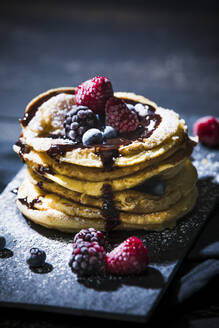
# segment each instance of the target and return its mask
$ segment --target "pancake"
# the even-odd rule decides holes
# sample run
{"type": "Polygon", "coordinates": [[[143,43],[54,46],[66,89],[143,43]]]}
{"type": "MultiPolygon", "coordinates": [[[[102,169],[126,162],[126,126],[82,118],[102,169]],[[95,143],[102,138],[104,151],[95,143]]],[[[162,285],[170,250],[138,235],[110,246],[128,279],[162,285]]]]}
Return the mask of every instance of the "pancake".
{"type": "MultiPolygon", "coordinates": [[[[127,212],[144,214],[168,209],[170,206],[189,193],[196,183],[197,178],[197,174],[196,170],[189,160],[187,161],[178,173],[178,174],[170,178],[164,177],[166,184],[165,192],[160,196],[150,194],[147,190],[147,185],[141,186],[140,190],[146,190],[144,191],[140,191],[136,188],[114,193],[113,196],[116,209],[127,212]]],[[[72,191],[63,187],[40,176],[29,169],[28,172],[28,180],[33,184],[40,188],[44,193],[54,193],[67,199],[83,205],[95,207],[102,209],[103,205],[103,201],[101,197],[92,197],[88,195],[72,191]]]]}
{"type": "MultiPolygon", "coordinates": [[[[56,229],[67,232],[73,232],[79,229],[86,228],[91,226],[106,231],[106,219],[101,213],[101,211],[93,207],[86,207],[79,204],[60,197],[52,193],[45,193],[36,186],[26,179],[22,184],[18,191],[17,205],[20,211],[28,218],[34,222],[40,224],[49,228],[56,229]]],[[[197,190],[194,186],[191,191],[177,202],[166,210],[145,214],[127,213],[120,211],[119,216],[120,223],[115,229],[133,229],[156,230],[161,230],[167,227],[173,227],[178,219],[190,211],[194,205],[197,197],[197,190]]]]}
{"type": "MultiPolygon", "coordinates": [[[[119,133],[113,137],[103,139],[100,144],[85,146],[79,138],[71,140],[68,131],[74,129],[75,120],[82,130],[89,127],[75,115],[70,113],[75,103],[75,88],[65,87],[50,90],[34,98],[26,107],[24,118],[20,120],[22,131],[19,140],[14,146],[14,150],[27,165],[27,174],[18,191],[17,204],[20,211],[28,218],[34,222],[49,228],[67,232],[73,232],[85,228],[93,227],[98,230],[107,231],[112,229],[125,230],[139,229],[150,230],[160,230],[173,227],[178,219],[190,211],[196,202],[197,194],[196,184],[197,178],[197,172],[189,160],[196,141],[189,137],[186,123],[176,112],[159,106],[145,97],[132,93],[120,92],[114,93],[114,97],[121,98],[129,107],[138,103],[146,105],[144,117],[136,113],[137,109],[129,109],[128,115],[138,115],[135,131],[119,133]],[[160,181],[166,186],[161,193],[153,194],[152,190],[160,181]],[[65,127],[69,118],[71,123],[65,127]]],[[[104,131],[106,119],[105,112],[97,118],[99,130],[104,131]]],[[[91,111],[92,117],[92,122],[97,122],[94,115],[91,111]]]]}
{"type": "Polygon", "coordinates": [[[64,175],[71,178],[73,177],[78,179],[92,181],[101,181],[110,180],[126,176],[132,174],[145,168],[149,166],[154,165],[173,155],[175,153],[180,152],[183,157],[189,157],[192,152],[194,146],[194,142],[188,139],[183,142],[173,147],[168,151],[164,152],[160,157],[159,155],[159,162],[156,157],[147,161],[132,166],[124,167],[114,167],[112,170],[108,171],[103,168],[86,167],[78,165],[68,163],[60,162],[56,160],[50,156],[45,152],[38,152],[32,149],[26,149],[23,153],[22,148],[22,144],[18,145],[14,145],[14,150],[22,159],[29,166],[34,170],[38,172],[48,171],[52,171],[57,174],[64,175]]]}

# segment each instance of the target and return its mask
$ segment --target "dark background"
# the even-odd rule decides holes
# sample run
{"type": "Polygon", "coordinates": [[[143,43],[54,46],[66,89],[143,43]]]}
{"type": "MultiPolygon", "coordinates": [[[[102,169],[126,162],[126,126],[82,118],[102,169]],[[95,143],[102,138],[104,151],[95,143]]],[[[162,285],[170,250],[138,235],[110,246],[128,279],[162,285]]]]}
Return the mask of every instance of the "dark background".
{"type": "MultiPolygon", "coordinates": [[[[0,189],[1,191],[22,165],[12,150],[12,145],[21,133],[17,118],[22,118],[26,104],[34,97],[47,89],[64,86],[74,86],[96,75],[107,75],[111,80],[115,91],[130,91],[145,95],[164,107],[174,109],[185,118],[191,117],[191,122],[204,115],[219,115],[218,103],[219,99],[219,5],[217,1],[81,1],[45,1],[10,1],[0,4],[0,189]]],[[[33,324],[37,327],[63,327],[58,325],[60,318],[32,314],[32,321],[25,320],[26,313],[14,311],[14,322],[10,317],[9,312],[5,312],[0,327],[30,327],[29,324],[33,324]]],[[[212,304],[203,305],[203,300],[196,304],[197,308],[191,313],[191,307],[185,305],[180,314],[189,317],[188,324],[194,324],[194,314],[216,306],[216,310],[210,313],[206,326],[213,327],[219,324],[215,318],[218,314],[217,302],[212,295],[213,291],[210,284],[204,291],[212,300],[212,304]]],[[[195,316],[195,320],[201,320],[204,328],[206,317],[200,314],[195,316]]],[[[82,320],[81,324],[86,326],[88,322],[82,320]]]]}

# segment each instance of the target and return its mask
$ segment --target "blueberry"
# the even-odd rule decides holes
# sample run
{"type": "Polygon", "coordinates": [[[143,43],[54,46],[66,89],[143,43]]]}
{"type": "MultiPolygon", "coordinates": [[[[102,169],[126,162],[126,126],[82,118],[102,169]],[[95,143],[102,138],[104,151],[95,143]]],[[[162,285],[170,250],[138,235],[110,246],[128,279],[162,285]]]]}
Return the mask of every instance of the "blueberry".
{"type": "Polygon", "coordinates": [[[83,134],[82,141],[85,146],[87,146],[95,144],[101,144],[103,140],[103,135],[101,131],[97,129],[93,128],[88,130],[83,134]]]}
{"type": "Polygon", "coordinates": [[[153,192],[151,193],[158,196],[162,196],[164,194],[166,187],[166,183],[163,181],[161,181],[156,184],[154,186],[151,191],[153,192]]]}
{"type": "Polygon", "coordinates": [[[2,236],[0,236],[0,250],[4,249],[6,244],[6,241],[4,237],[2,236]]]}
{"type": "Polygon", "coordinates": [[[108,139],[116,137],[117,133],[115,129],[114,128],[110,126],[106,126],[103,132],[103,137],[104,139],[108,139]]]}
{"type": "Polygon", "coordinates": [[[37,248],[31,248],[30,251],[30,255],[27,259],[27,264],[31,267],[39,267],[44,265],[45,263],[46,257],[46,253],[44,251],[37,248]]]}
{"type": "Polygon", "coordinates": [[[152,177],[144,182],[144,183],[134,188],[136,189],[136,190],[150,194],[156,196],[161,196],[165,193],[166,187],[166,183],[162,178],[158,177],[152,177]]]}

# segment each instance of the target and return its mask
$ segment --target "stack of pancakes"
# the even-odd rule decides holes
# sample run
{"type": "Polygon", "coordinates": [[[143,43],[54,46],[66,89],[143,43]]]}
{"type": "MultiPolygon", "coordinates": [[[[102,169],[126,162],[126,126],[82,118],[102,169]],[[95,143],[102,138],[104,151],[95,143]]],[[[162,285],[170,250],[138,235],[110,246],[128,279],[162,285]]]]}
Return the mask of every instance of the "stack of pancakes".
{"type": "Polygon", "coordinates": [[[196,201],[197,195],[196,183],[198,175],[189,158],[196,143],[188,137],[187,127],[184,121],[173,111],[159,107],[148,99],[131,93],[114,93],[114,96],[122,99],[128,104],[140,103],[149,106],[160,119],[156,125],[151,114],[144,136],[140,138],[133,134],[129,137],[123,136],[110,140],[107,144],[90,146],[76,145],[70,140],[63,137],[63,126],[66,115],[75,103],[75,88],[58,88],[39,95],[28,104],[24,117],[21,121],[22,133],[18,142],[14,145],[14,149],[28,166],[26,176],[18,191],[17,206],[26,217],[38,224],[67,232],[73,232],[85,228],[91,227],[104,231],[112,229],[131,229],[162,230],[167,227],[173,227],[177,219],[183,216],[192,209],[196,201]]]}

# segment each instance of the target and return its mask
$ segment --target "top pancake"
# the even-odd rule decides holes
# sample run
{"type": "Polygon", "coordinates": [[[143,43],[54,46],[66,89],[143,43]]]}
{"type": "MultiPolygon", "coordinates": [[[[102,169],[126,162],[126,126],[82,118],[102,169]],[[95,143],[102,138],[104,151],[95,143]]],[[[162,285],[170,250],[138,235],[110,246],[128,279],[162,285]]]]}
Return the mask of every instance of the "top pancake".
{"type": "MultiPolygon", "coordinates": [[[[66,163],[95,168],[103,168],[103,163],[101,157],[99,146],[87,147],[74,147],[71,140],[59,138],[51,138],[51,135],[60,135],[64,129],[63,125],[65,117],[67,113],[75,103],[74,98],[75,88],[66,87],[50,90],[40,95],[31,101],[26,108],[25,115],[26,118],[31,117],[30,121],[26,120],[21,121],[23,130],[20,141],[38,153],[47,152],[58,145],[69,145],[67,152],[53,153],[53,158],[61,163],[66,163]]],[[[180,119],[179,115],[173,111],[159,107],[154,103],[144,97],[129,93],[118,92],[113,95],[123,99],[128,103],[138,102],[149,105],[155,109],[155,113],[160,115],[161,121],[158,126],[148,138],[137,138],[131,141],[127,144],[122,144],[118,146],[118,154],[114,159],[113,167],[124,167],[131,166],[155,159],[159,160],[162,155],[174,148],[178,148],[188,139],[187,128],[184,120],[180,119]]]]}

